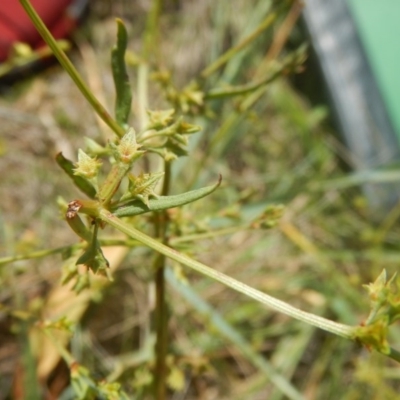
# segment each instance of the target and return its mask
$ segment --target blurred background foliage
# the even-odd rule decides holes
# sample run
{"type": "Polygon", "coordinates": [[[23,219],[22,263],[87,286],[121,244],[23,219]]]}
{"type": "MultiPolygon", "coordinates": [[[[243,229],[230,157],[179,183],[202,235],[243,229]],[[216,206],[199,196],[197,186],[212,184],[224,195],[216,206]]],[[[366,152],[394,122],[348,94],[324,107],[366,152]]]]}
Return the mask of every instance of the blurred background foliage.
{"type": "MultiPolygon", "coordinates": [[[[176,162],[172,191],[177,193],[215,181],[221,172],[224,184],[214,195],[171,213],[172,222],[191,235],[246,222],[269,204],[285,204],[284,217],[273,230],[243,230],[190,243],[176,241],[176,246],[205,263],[252,286],[303,309],[345,323],[357,325],[368,315],[368,299],[361,285],[374,280],[384,267],[392,275],[400,261],[398,206],[381,223],[374,223],[359,186],[346,185],[349,155],[326,120],[330,111],[322,104],[311,104],[292,84],[291,77],[284,74],[261,91],[224,102],[217,99],[209,104],[208,116],[196,115],[192,120],[203,127],[203,132],[190,140],[192,156],[176,162]]],[[[397,364],[358,346],[278,314],[206,278],[181,270],[182,278],[191,282],[188,294],[172,273],[169,279],[170,331],[169,382],[170,399],[397,399],[399,372],[397,364]],[[237,340],[238,335],[268,366],[255,363],[237,340]],[[286,393],[270,380],[272,376],[290,386],[286,393]]],[[[74,244],[76,240],[60,215],[56,198],[73,199],[78,194],[53,160],[58,151],[75,161],[78,147],[84,147],[83,135],[101,141],[109,134],[66,75],[57,65],[40,74],[18,82],[3,92],[0,101],[0,199],[0,257],[74,244]]],[[[170,70],[174,84],[181,89],[219,55],[251,33],[269,13],[276,13],[276,19],[262,35],[207,80],[208,88],[247,83],[265,74],[272,60],[280,60],[306,40],[298,26],[298,3],[293,1],[233,0],[229,2],[165,0],[151,62],[158,70],[170,70]]],[[[90,304],[79,319],[70,346],[71,353],[99,379],[118,380],[131,398],[145,398],[151,364],[153,291],[147,249],[133,247],[118,264],[114,283],[90,292],[90,304]]],[[[0,266],[0,400],[17,398],[26,381],[43,394],[31,398],[68,398],[68,369],[62,361],[36,383],[34,352],[43,362],[52,357],[40,343],[29,341],[34,323],[47,316],[49,299],[57,292],[63,262],[59,254],[45,258],[25,260],[0,266]]],[[[114,98],[112,77],[109,66],[110,50],[115,40],[115,17],[121,17],[128,27],[132,85],[134,89],[134,112],[138,82],[136,69],[151,1],[97,0],[90,2],[89,16],[75,37],[76,45],[70,56],[98,98],[111,110],[114,98]]],[[[149,108],[168,108],[159,83],[149,81],[149,108]]],[[[398,329],[393,329],[392,344],[396,347],[398,329]]]]}

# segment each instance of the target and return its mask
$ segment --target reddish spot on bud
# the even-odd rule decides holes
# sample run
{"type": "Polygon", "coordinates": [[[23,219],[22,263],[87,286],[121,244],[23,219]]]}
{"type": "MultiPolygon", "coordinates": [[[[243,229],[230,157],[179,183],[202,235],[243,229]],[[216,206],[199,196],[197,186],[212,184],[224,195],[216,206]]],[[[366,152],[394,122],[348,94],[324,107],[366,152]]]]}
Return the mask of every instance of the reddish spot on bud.
{"type": "Polygon", "coordinates": [[[66,214],[66,218],[69,219],[73,219],[82,206],[82,204],[77,200],[75,200],[68,203],[68,208],[66,214]]]}

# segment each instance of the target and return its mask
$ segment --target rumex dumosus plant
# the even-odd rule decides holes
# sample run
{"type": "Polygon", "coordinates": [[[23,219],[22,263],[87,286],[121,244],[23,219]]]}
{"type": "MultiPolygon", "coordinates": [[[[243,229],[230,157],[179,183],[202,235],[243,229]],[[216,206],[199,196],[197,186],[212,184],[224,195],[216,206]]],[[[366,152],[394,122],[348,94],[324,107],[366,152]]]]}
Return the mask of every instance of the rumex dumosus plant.
{"type": "MultiPolygon", "coordinates": [[[[78,149],[76,162],[72,162],[59,153],[55,161],[67,173],[85,197],[59,201],[66,221],[80,239],[79,245],[70,249],[70,257],[63,270],[63,283],[74,281],[74,291],[80,292],[90,289],[92,274],[104,275],[111,280],[110,266],[101,249],[108,244],[101,238],[101,232],[108,225],[125,234],[129,239],[148,247],[157,252],[151,266],[156,288],[155,330],[156,334],[155,361],[152,369],[154,398],[165,398],[169,372],[168,357],[168,314],[166,297],[167,259],[173,260],[287,315],[345,338],[357,341],[399,361],[399,354],[389,346],[386,338],[388,326],[398,319],[398,296],[390,290],[395,280],[387,281],[385,272],[368,288],[372,304],[371,314],[363,325],[355,327],[342,324],[302,311],[211,268],[174,248],[170,235],[170,210],[204,198],[218,189],[222,179],[216,175],[215,184],[176,195],[169,194],[174,183],[172,172],[174,161],[183,156],[190,156],[187,148],[189,137],[201,129],[190,121],[195,116],[212,114],[212,101],[246,96],[240,105],[243,109],[251,106],[259,92],[280,75],[300,67],[304,59],[304,47],[291,53],[278,63],[271,63],[264,76],[251,83],[237,86],[208,88],[207,80],[270,25],[275,18],[274,14],[269,15],[251,35],[201,71],[198,77],[180,90],[175,87],[171,76],[167,71],[155,68],[153,77],[159,84],[171,108],[163,110],[142,110],[139,124],[131,119],[132,88],[127,77],[126,55],[127,33],[122,20],[117,20],[118,32],[116,45],[112,51],[111,62],[116,94],[114,117],[109,114],[91,92],[66,56],[48,32],[28,2],[21,1],[47,43],[93,108],[113,132],[114,136],[108,143],[90,143],[86,149],[78,149]],[[139,215],[152,215],[150,220],[154,228],[154,237],[137,228],[139,215]],[[144,170],[140,162],[150,155],[156,155],[161,161],[159,170],[144,170]]],[[[94,398],[99,395],[108,398],[128,398],[116,382],[95,382],[88,370],[77,362],[52,334],[53,329],[72,330],[67,314],[63,319],[44,323],[39,326],[56,344],[61,355],[70,367],[72,384],[78,398],[94,398]]],[[[246,224],[248,229],[273,228],[284,211],[282,205],[272,205],[246,224]]],[[[151,34],[160,5],[156,0],[149,21],[148,35],[144,46],[143,57],[150,57],[151,34]]],[[[294,389],[275,379],[274,383],[291,398],[302,398],[294,389]]],[[[212,138],[213,152],[217,156],[221,137],[212,138]]],[[[142,74],[148,74],[149,64],[142,63],[142,74]]],[[[266,371],[269,364],[258,361],[266,371]]]]}

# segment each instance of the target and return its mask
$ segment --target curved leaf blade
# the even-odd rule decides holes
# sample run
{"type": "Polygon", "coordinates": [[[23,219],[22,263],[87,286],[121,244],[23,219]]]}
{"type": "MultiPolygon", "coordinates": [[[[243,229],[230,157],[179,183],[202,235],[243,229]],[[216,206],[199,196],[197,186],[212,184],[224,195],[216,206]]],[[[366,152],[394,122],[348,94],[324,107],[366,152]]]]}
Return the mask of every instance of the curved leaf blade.
{"type": "Polygon", "coordinates": [[[128,40],[125,25],[121,19],[116,19],[117,25],[117,42],[111,52],[111,63],[112,71],[116,93],[115,110],[115,117],[117,121],[121,126],[125,126],[128,122],[129,115],[131,110],[132,93],[126,68],[125,59],[125,54],[128,40]]]}
{"type": "Polygon", "coordinates": [[[182,206],[202,198],[214,192],[220,185],[222,177],[220,176],[218,181],[216,184],[191,191],[177,195],[165,196],[161,196],[156,199],[149,199],[148,206],[139,200],[134,200],[127,205],[116,209],[112,211],[115,216],[120,217],[139,215],[151,211],[160,211],[171,208],[182,206]]]}

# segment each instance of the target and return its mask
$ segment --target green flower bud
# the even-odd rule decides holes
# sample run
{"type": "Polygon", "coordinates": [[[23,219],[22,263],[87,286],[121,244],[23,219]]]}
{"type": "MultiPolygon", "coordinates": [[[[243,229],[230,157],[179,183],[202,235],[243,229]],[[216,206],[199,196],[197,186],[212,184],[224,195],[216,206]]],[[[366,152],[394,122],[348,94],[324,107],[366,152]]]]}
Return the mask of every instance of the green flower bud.
{"type": "Polygon", "coordinates": [[[197,85],[193,83],[192,83],[183,89],[182,94],[187,100],[189,104],[190,103],[194,104],[198,106],[202,106],[204,103],[204,93],[198,89],[197,85]]]}
{"type": "Polygon", "coordinates": [[[174,109],[171,109],[167,110],[153,111],[147,110],[147,112],[149,119],[149,125],[147,129],[161,129],[166,127],[171,124],[175,111],[174,109]]]}
{"type": "Polygon", "coordinates": [[[145,205],[149,207],[149,197],[153,197],[157,198],[159,197],[154,190],[157,184],[164,175],[164,172],[154,173],[146,174],[142,173],[136,177],[132,175],[129,176],[129,190],[119,201],[123,201],[130,198],[137,198],[142,201],[145,205]]]}
{"type": "Polygon", "coordinates": [[[80,176],[87,179],[91,179],[97,176],[99,170],[102,164],[95,158],[93,158],[86,154],[83,150],[79,149],[78,154],[78,162],[75,164],[74,175],[80,176]]]}
{"type": "Polygon", "coordinates": [[[259,216],[250,224],[253,229],[270,229],[276,226],[283,214],[285,209],[283,205],[270,205],[266,207],[263,213],[259,216]]]}
{"type": "Polygon", "coordinates": [[[199,132],[201,129],[201,127],[197,125],[191,124],[188,123],[182,120],[181,120],[177,128],[177,133],[182,134],[191,134],[199,132]]]}
{"type": "Polygon", "coordinates": [[[137,143],[136,139],[136,135],[134,129],[130,128],[122,138],[118,145],[111,144],[111,146],[114,150],[114,154],[116,159],[126,164],[130,164],[136,159],[140,157],[144,154],[144,151],[139,150],[141,145],[137,143]]]}

